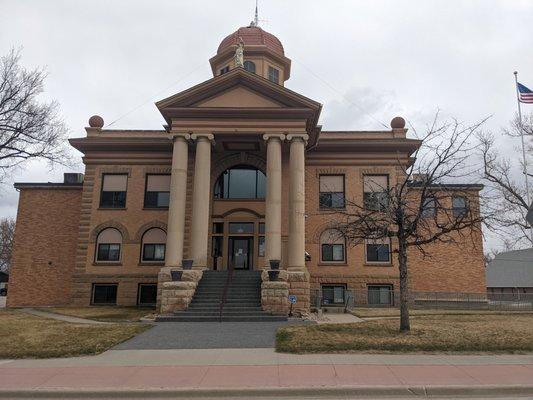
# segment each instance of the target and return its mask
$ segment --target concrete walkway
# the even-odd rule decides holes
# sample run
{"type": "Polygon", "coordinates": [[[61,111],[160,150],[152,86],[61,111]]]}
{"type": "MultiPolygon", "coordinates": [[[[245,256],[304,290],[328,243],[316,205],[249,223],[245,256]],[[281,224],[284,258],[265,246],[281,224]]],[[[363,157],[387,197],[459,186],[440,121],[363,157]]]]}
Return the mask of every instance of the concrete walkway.
{"type": "Polygon", "coordinates": [[[31,308],[22,308],[17,310],[28,314],[46,318],[49,318],[61,321],[73,323],[84,324],[110,324],[107,322],[98,321],[76,317],[64,315],[56,313],[46,311],[38,310],[31,308]]]}
{"type": "Polygon", "coordinates": [[[152,328],[115,347],[115,349],[126,350],[177,349],[207,349],[230,348],[259,348],[274,347],[277,329],[292,324],[302,324],[306,322],[298,321],[260,322],[165,322],[155,323],[152,328]]]}
{"type": "Polygon", "coordinates": [[[0,397],[18,391],[28,393],[35,390],[52,390],[52,395],[58,395],[57,391],[93,391],[112,390],[131,397],[135,390],[173,390],[172,396],[187,398],[192,393],[209,395],[215,392],[237,390],[243,395],[251,397],[269,393],[278,396],[311,390],[316,394],[326,391],[333,393],[337,390],[343,399],[347,393],[367,393],[411,396],[417,393],[422,396],[432,393],[460,396],[480,393],[488,395],[533,394],[533,355],[383,355],[361,354],[319,354],[301,355],[279,354],[270,349],[207,349],[203,350],[136,350],[108,351],[99,356],[59,359],[6,361],[0,364],[0,397]]]}

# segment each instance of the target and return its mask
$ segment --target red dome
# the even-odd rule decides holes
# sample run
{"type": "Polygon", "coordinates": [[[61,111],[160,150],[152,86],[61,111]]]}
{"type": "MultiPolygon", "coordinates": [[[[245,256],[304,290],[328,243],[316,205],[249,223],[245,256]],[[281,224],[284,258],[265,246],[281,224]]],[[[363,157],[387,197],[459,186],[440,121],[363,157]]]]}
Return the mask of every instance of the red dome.
{"type": "Polygon", "coordinates": [[[227,36],[220,44],[217,51],[218,55],[232,46],[239,44],[239,38],[241,38],[246,46],[263,45],[272,51],[283,56],[284,52],[283,46],[278,38],[258,27],[254,26],[240,27],[237,31],[227,36]]]}

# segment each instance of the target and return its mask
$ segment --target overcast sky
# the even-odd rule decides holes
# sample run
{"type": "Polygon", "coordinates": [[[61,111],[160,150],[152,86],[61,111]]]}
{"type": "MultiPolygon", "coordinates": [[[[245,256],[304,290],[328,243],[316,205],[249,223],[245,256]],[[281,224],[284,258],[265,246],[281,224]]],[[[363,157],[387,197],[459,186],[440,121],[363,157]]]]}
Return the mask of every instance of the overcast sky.
{"type": "MultiPolygon", "coordinates": [[[[381,129],[396,115],[402,115],[419,130],[429,122],[438,108],[444,116],[454,116],[465,122],[474,122],[492,114],[484,129],[498,132],[516,113],[516,97],[512,71],[518,70],[520,81],[531,88],[533,84],[533,0],[495,1],[376,1],[260,0],[260,26],[277,36],[283,43],[286,56],[292,60],[291,77],[286,86],[323,104],[321,123],[324,129],[381,129]]],[[[180,1],[88,0],[82,1],[0,0],[0,54],[5,54],[13,47],[23,47],[22,63],[28,68],[45,65],[49,74],[43,99],[57,99],[71,132],[70,137],[84,136],[88,118],[95,113],[101,115],[107,124],[119,119],[110,128],[160,129],[164,121],[153,103],[212,77],[208,59],[214,55],[221,40],[241,26],[247,25],[253,18],[255,0],[200,0],[180,1]]],[[[49,171],[43,164],[33,163],[14,174],[12,181],[61,181],[64,168],[49,171]]],[[[16,215],[18,195],[10,183],[0,189],[0,217],[16,215]]],[[[517,158],[516,144],[508,139],[499,141],[502,152],[512,158],[517,158]]],[[[73,150],[79,173],[84,171],[78,154],[73,150]]]]}

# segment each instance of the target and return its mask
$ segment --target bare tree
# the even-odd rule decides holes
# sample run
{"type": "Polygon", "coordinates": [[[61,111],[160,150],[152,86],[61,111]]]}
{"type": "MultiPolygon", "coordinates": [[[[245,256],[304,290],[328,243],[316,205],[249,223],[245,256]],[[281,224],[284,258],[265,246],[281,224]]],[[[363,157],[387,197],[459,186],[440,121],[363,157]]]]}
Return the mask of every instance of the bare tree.
{"type": "Polygon", "coordinates": [[[479,211],[480,207],[478,195],[481,185],[455,184],[458,179],[464,181],[475,176],[476,170],[470,165],[470,158],[476,146],[475,135],[484,121],[466,127],[455,120],[438,124],[438,113],[426,134],[421,137],[417,136],[421,141],[419,149],[414,153],[414,163],[398,160],[396,168],[397,174],[385,185],[375,181],[369,176],[369,183],[373,188],[372,193],[366,193],[362,203],[347,199],[345,209],[332,212],[332,225],[350,244],[355,245],[369,241],[381,243],[385,240],[391,242],[398,260],[400,288],[400,332],[410,331],[409,310],[409,266],[410,248],[418,250],[425,256],[429,256],[427,246],[433,243],[460,244],[468,240],[475,244],[481,232],[482,217],[479,211]]]}
{"type": "Polygon", "coordinates": [[[40,102],[37,97],[43,92],[46,73],[41,69],[27,70],[20,66],[20,52],[12,49],[8,54],[0,58],[0,183],[4,181],[9,171],[30,159],[44,159],[52,163],[63,163],[67,160],[66,151],[66,139],[68,131],[63,121],[59,115],[59,107],[57,102],[40,102]]]}
{"type": "MultiPolygon", "coordinates": [[[[530,227],[525,218],[530,206],[527,200],[526,189],[523,172],[525,168],[521,155],[513,158],[521,161],[512,161],[508,158],[502,157],[495,143],[494,135],[485,133],[478,135],[481,144],[480,151],[483,161],[483,176],[487,189],[487,194],[492,200],[486,204],[487,211],[494,215],[493,221],[489,228],[503,240],[504,247],[509,249],[533,246],[533,238],[530,227]]],[[[511,137],[519,137],[521,128],[528,137],[533,137],[533,113],[523,116],[522,123],[516,116],[511,122],[508,128],[503,129],[504,135],[511,137]]],[[[528,158],[533,154],[533,149],[530,144],[526,148],[528,158]]],[[[533,187],[530,187],[530,199],[533,199],[533,187]]],[[[517,149],[517,154],[521,154],[521,149],[517,149]]]]}
{"type": "Polygon", "coordinates": [[[13,242],[15,227],[15,220],[10,218],[4,218],[0,220],[0,272],[8,273],[9,271],[11,259],[13,242]]]}

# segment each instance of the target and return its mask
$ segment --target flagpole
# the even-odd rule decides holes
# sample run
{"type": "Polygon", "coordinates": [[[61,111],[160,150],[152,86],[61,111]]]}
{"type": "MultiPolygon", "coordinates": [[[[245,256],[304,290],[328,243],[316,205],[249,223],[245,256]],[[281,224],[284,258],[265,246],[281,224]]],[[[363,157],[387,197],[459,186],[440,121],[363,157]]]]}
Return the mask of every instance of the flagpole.
{"type": "MultiPolygon", "coordinates": [[[[517,78],[518,72],[514,71],[515,82],[515,86],[517,95],[518,115],[519,119],[519,126],[521,141],[522,148],[523,164],[525,181],[526,195],[526,200],[529,208],[530,204],[531,206],[529,191],[528,173],[527,166],[527,159],[526,154],[524,137],[522,125],[522,117],[521,110],[520,97],[518,87],[518,82],[517,78]]],[[[531,239],[533,242],[533,230],[530,225],[530,233],[531,239]]]]}

